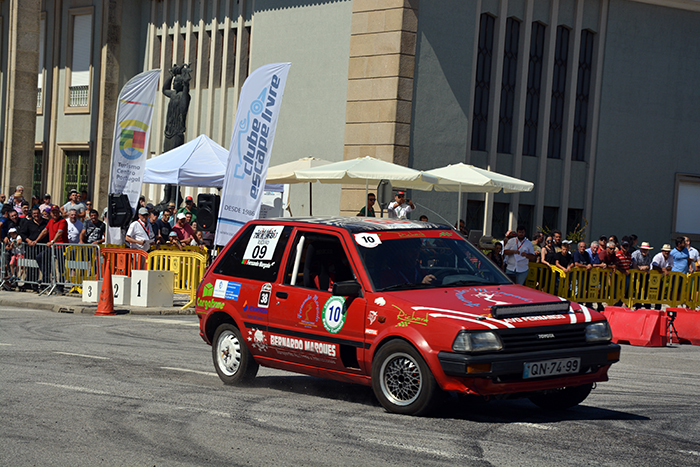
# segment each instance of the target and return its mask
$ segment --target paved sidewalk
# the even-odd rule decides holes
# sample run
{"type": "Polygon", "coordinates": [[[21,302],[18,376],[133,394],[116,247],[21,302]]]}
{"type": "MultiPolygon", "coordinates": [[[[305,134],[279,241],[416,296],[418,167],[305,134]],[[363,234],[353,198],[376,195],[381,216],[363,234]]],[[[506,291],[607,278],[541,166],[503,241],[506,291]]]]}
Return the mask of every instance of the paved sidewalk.
{"type": "MultiPolygon", "coordinates": [[[[75,294],[53,295],[39,295],[35,292],[29,291],[12,291],[0,290],[0,306],[40,309],[63,313],[85,313],[94,314],[97,308],[97,303],[84,303],[80,295],[75,294]]],[[[150,315],[163,315],[194,314],[194,306],[186,309],[181,309],[189,300],[189,295],[174,294],[174,306],[162,308],[156,307],[144,307],[115,305],[115,311],[119,314],[150,315]]]]}

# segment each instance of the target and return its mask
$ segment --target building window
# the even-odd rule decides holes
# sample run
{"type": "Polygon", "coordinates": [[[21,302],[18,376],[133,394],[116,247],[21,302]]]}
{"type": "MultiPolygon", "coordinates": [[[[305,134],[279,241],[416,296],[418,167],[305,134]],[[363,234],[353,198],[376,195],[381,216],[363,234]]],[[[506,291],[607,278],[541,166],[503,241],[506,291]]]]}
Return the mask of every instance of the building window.
{"type": "Polygon", "coordinates": [[[573,232],[582,228],[583,224],[583,209],[568,209],[567,222],[566,233],[573,232]]]}
{"type": "Polygon", "coordinates": [[[501,95],[499,121],[499,127],[497,147],[497,152],[510,154],[512,153],[511,146],[514,102],[517,71],[517,65],[519,45],[519,34],[520,22],[513,18],[507,18],[504,52],[501,95]]]}
{"type": "Polygon", "coordinates": [[[65,156],[65,165],[64,178],[63,197],[61,203],[68,199],[68,195],[73,188],[79,192],[88,189],[90,162],[90,154],[89,150],[83,150],[81,151],[66,151],[65,156]]]}
{"type": "Polygon", "coordinates": [[[508,229],[509,205],[508,203],[493,203],[492,220],[491,231],[493,236],[497,238],[504,237],[506,232],[508,229]]]}
{"type": "Polygon", "coordinates": [[[486,147],[489,104],[489,99],[494,31],[494,17],[485,13],[481,15],[479,34],[474,100],[474,105],[471,148],[473,150],[485,151],[486,147]]]}
{"type": "Polygon", "coordinates": [[[35,150],[34,162],[33,169],[32,192],[34,196],[39,197],[43,196],[44,192],[42,191],[43,161],[43,150],[35,150]]]}
{"type": "Polygon", "coordinates": [[[573,133],[572,156],[572,160],[579,161],[585,161],[585,149],[587,125],[589,96],[593,53],[594,37],[594,33],[588,30],[581,31],[581,39],[579,59],[575,111],[573,133]]]}
{"type": "Polygon", "coordinates": [[[558,207],[549,207],[545,206],[543,212],[542,231],[549,231],[553,230],[557,228],[558,220],[558,207]]]}
{"type": "Polygon", "coordinates": [[[537,156],[537,137],[540,97],[545,36],[545,26],[538,22],[533,22],[532,29],[528,74],[526,104],[524,123],[524,134],[522,154],[529,156],[537,156]]]}
{"type": "Polygon", "coordinates": [[[534,235],[534,228],[533,224],[534,216],[534,206],[530,205],[520,204],[518,207],[518,220],[517,224],[525,227],[526,235],[531,239],[534,235]]]}
{"type": "Polygon", "coordinates": [[[567,64],[568,60],[569,38],[570,30],[564,26],[558,26],[555,54],[553,78],[549,134],[548,154],[548,158],[552,158],[557,159],[561,158],[561,150],[563,131],[564,105],[565,97],[567,64]]]}
{"type": "Polygon", "coordinates": [[[90,100],[90,83],[92,48],[92,8],[76,10],[71,11],[71,39],[72,43],[69,47],[70,55],[67,62],[71,64],[68,71],[67,81],[69,88],[68,107],[75,108],[88,107],[90,100]]]}
{"type": "Polygon", "coordinates": [[[473,230],[483,230],[484,210],[484,202],[475,200],[467,200],[467,215],[465,221],[466,228],[470,231],[473,230]]]}

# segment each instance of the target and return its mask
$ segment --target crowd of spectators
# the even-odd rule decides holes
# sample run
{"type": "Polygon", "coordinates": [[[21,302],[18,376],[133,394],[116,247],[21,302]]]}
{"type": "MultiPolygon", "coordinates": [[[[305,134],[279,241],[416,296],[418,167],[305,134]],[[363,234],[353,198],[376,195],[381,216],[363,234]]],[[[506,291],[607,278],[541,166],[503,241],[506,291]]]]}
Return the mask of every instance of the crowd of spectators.
{"type": "MultiPolygon", "coordinates": [[[[672,271],[686,274],[700,271],[700,256],[697,249],[691,246],[691,239],[682,235],[675,239],[675,245],[665,244],[660,248],[658,253],[653,253],[654,247],[647,242],[639,243],[636,235],[623,236],[620,241],[616,235],[602,236],[589,244],[583,241],[573,245],[571,240],[563,239],[562,232],[554,229],[550,234],[536,233],[531,243],[534,255],[528,255],[529,261],[557,267],[568,274],[574,266],[587,269],[596,268],[609,269],[627,274],[632,270],[649,271],[657,271],[666,275],[672,271]]],[[[508,231],[502,244],[497,242],[494,249],[487,256],[504,271],[508,272],[508,255],[522,255],[524,227],[519,226],[517,232],[508,231]]]]}

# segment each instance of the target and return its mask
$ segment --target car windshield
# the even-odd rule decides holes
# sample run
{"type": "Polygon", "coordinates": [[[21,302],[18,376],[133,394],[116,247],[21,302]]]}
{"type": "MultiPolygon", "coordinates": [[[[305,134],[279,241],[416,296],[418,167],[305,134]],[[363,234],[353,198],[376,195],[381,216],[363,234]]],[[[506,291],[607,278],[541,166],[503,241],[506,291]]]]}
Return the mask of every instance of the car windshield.
{"type": "Polygon", "coordinates": [[[382,239],[380,244],[372,248],[357,246],[371,280],[375,291],[383,291],[460,286],[468,286],[510,284],[509,279],[479,251],[462,238],[398,238],[389,240],[382,239]]]}

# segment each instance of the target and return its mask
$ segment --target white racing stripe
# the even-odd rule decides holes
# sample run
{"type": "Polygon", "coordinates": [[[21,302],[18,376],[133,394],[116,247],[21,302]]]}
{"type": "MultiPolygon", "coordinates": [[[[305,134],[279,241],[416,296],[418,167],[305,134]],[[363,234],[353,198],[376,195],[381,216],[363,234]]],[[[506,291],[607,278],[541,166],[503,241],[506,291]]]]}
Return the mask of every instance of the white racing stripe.
{"type": "Polygon", "coordinates": [[[486,321],[481,321],[474,319],[463,317],[450,314],[434,313],[429,313],[429,317],[430,316],[437,318],[446,318],[465,321],[477,324],[481,324],[491,329],[498,329],[498,327],[490,323],[484,322],[486,321]]]}
{"type": "Polygon", "coordinates": [[[108,357],[98,356],[89,355],[74,353],[56,351],[53,353],[71,356],[76,356],[80,357],[96,359],[109,360],[109,358],[108,357]]]}
{"type": "Polygon", "coordinates": [[[111,395],[110,393],[102,391],[90,389],[88,388],[80,387],[50,383],[43,382],[39,382],[36,384],[48,386],[80,392],[92,394],[103,395],[111,395]]]}
{"type": "Polygon", "coordinates": [[[201,371],[182,368],[168,367],[160,367],[160,369],[176,371],[192,373],[204,375],[209,376],[218,376],[218,374],[214,372],[207,372],[201,371]]]}
{"type": "Polygon", "coordinates": [[[5,346],[10,346],[13,344],[4,343],[0,343],[0,345],[5,346]]]}
{"type": "Polygon", "coordinates": [[[580,305],[580,307],[584,315],[585,319],[584,321],[587,322],[591,322],[591,320],[592,320],[590,311],[586,306],[582,305],[580,305]]]}
{"type": "MultiPolygon", "coordinates": [[[[434,311],[442,313],[448,313],[454,315],[462,316],[466,317],[475,318],[478,323],[486,325],[485,321],[489,321],[491,323],[500,324],[508,328],[515,328],[515,326],[510,323],[489,317],[486,317],[481,315],[454,310],[434,308],[432,307],[413,307],[411,308],[417,311],[422,310],[434,311]]],[[[488,325],[493,329],[498,329],[498,326],[488,325]]]]}

